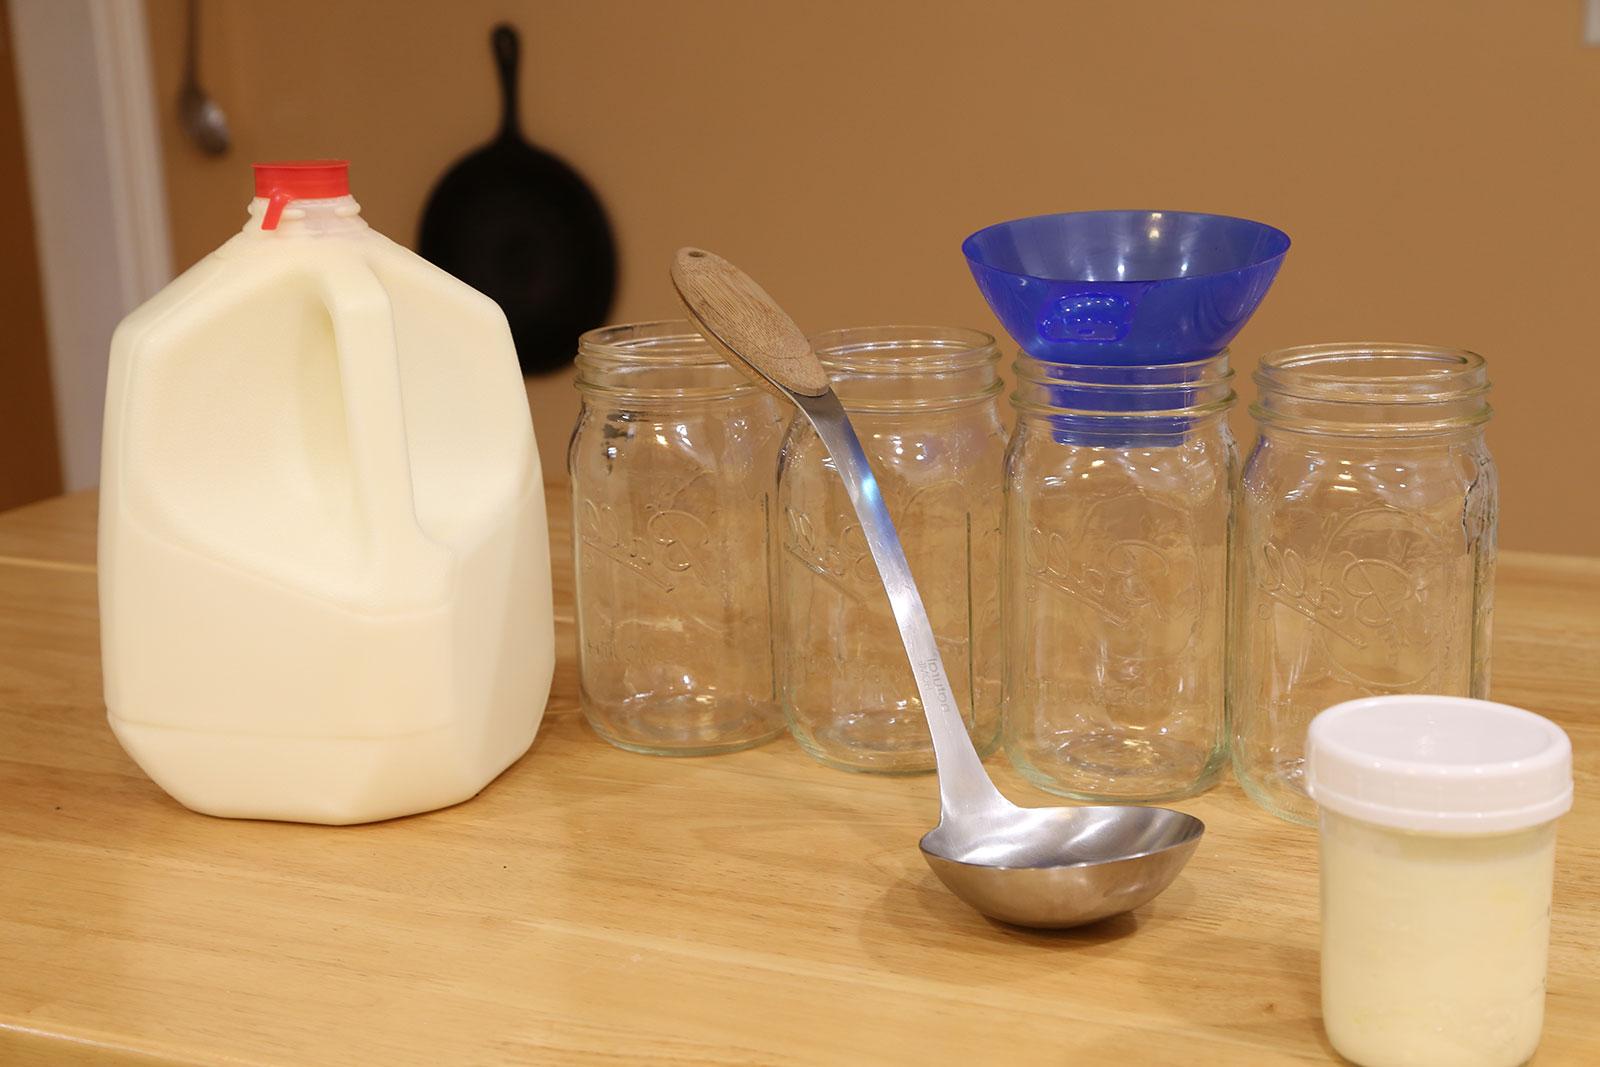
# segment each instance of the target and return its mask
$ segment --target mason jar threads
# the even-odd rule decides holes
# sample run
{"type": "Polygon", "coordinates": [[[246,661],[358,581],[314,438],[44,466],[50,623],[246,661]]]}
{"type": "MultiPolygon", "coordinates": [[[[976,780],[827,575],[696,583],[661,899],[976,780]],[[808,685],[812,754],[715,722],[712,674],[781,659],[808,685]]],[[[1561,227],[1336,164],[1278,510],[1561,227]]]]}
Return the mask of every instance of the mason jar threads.
{"type": "MultiPolygon", "coordinates": [[[[976,331],[933,327],[884,327],[832,331],[811,339],[864,446],[927,609],[955,697],[979,752],[991,751],[998,735],[1000,672],[999,556],[1002,501],[1000,475],[1005,438],[998,407],[998,353],[992,337],[976,331]]],[[[852,506],[825,449],[805,419],[795,419],[785,440],[779,478],[775,564],[778,593],[777,649],[779,688],[791,732],[807,752],[824,763],[852,770],[904,773],[932,770],[934,763],[928,728],[890,607],[852,506]]]]}
{"type": "Polygon", "coordinates": [[[1309,823],[1314,811],[1304,787],[1304,740],[1310,720],[1321,709],[1350,699],[1381,694],[1426,693],[1471,697],[1487,695],[1497,502],[1496,472],[1484,439],[1489,385],[1484,360],[1474,353],[1424,345],[1351,344],[1296,347],[1265,356],[1256,375],[1261,397],[1252,410],[1260,431],[1242,472],[1234,556],[1230,710],[1234,771],[1247,792],[1272,813],[1309,823]]]}
{"type": "Polygon", "coordinates": [[[698,755],[761,744],[784,730],[773,678],[769,541],[775,513],[776,470],[785,417],[777,402],[717,356],[689,322],[671,321],[605,327],[582,335],[576,365],[582,405],[569,449],[582,713],[598,734],[618,747],[651,754],[698,755]]]}
{"type": "Polygon", "coordinates": [[[1145,801],[1188,796],[1214,783],[1225,760],[1226,575],[1235,451],[1225,416],[1234,399],[1226,353],[1205,360],[1167,365],[1106,367],[1048,363],[1023,355],[1017,363],[1016,423],[1005,461],[1005,745],[1012,762],[1026,778],[1048,791],[1086,800],[1145,801]]]}

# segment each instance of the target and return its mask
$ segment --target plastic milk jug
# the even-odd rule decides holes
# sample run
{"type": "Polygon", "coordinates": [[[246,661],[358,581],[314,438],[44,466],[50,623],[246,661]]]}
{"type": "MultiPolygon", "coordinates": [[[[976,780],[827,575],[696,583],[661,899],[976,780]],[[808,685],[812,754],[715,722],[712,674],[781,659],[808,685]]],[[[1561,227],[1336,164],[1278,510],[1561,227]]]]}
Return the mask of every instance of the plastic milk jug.
{"type": "Polygon", "coordinates": [[[106,704],[114,734],[145,772],[184,806],[212,815],[341,824],[386,819],[469,799],[529,748],[544,712],[554,659],[548,539],[540,466],[512,339],[497,304],[367,227],[349,190],[346,162],[256,165],[256,194],[243,230],[126,318],[113,338],[106,404],[99,535],[99,585],[106,704]]]}

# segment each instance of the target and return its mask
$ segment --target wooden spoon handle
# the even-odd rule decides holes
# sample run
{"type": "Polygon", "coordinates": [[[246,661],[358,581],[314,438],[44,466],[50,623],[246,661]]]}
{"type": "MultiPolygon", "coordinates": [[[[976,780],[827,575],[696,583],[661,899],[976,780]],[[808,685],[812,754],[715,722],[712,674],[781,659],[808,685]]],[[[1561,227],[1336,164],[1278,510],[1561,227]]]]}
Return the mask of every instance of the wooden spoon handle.
{"type": "Polygon", "coordinates": [[[753,374],[759,383],[776,392],[818,397],[831,391],[827,374],[799,327],[754,280],[725,259],[699,248],[681,248],[675,255],[671,271],[673,283],[690,316],[713,347],[730,363],[753,374]]]}

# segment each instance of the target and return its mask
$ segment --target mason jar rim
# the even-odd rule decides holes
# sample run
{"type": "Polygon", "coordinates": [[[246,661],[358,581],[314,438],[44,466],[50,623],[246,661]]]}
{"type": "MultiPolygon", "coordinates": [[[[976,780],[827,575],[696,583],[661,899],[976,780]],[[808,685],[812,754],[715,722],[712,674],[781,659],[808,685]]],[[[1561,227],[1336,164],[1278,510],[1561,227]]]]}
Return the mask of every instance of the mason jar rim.
{"type": "Polygon", "coordinates": [[[1460,433],[1482,426],[1493,414],[1486,398],[1490,388],[1484,357],[1472,351],[1442,346],[1399,343],[1356,342],[1298,346],[1267,353],[1254,375],[1260,392],[1249,413],[1264,427],[1325,436],[1381,438],[1422,438],[1460,433]]]}
{"type": "Polygon", "coordinates": [[[1017,349],[1015,366],[1034,365],[1045,367],[1057,367],[1074,371],[1107,373],[1126,372],[1176,372],[1192,369],[1201,369],[1213,364],[1225,368],[1229,366],[1233,351],[1231,347],[1227,347],[1214,354],[1190,360],[1167,362],[1135,363],[1078,363],[1040,358],[1031,355],[1024,349],[1017,349]]]}
{"type": "Polygon", "coordinates": [[[1263,391],[1299,399],[1338,404],[1438,404],[1471,399],[1489,392],[1485,358],[1472,350],[1421,344],[1375,342],[1305,344],[1273,351],[1263,356],[1252,378],[1263,391]],[[1414,361],[1419,369],[1409,373],[1373,373],[1375,363],[1386,361],[1414,361]],[[1330,370],[1336,367],[1346,368],[1340,373],[1330,370]]]}
{"type": "Polygon", "coordinates": [[[1112,365],[1108,364],[1076,364],[1037,359],[1020,350],[1012,366],[1019,382],[1046,386],[1134,393],[1146,390],[1156,391],[1212,387],[1233,381],[1236,374],[1230,364],[1231,350],[1225,349],[1215,355],[1196,360],[1174,363],[1112,365]],[[1123,381],[1101,380],[1120,376],[1144,380],[1123,381]]]}
{"type": "Polygon", "coordinates": [[[1113,365],[1064,363],[1038,359],[1020,351],[1012,367],[1018,384],[1010,400],[1018,414],[1061,416],[1077,419],[1168,420],[1178,417],[1193,419],[1226,412],[1238,398],[1231,385],[1236,374],[1229,364],[1229,349],[1212,356],[1176,363],[1113,365]],[[1106,407],[1071,406],[1023,394],[1054,392],[1076,395],[1082,401],[1104,396],[1106,407]],[[1122,404],[1143,404],[1172,398],[1170,406],[1124,408],[1122,404]],[[1131,381],[1104,380],[1118,377],[1136,379],[1131,381]]]}
{"type": "Polygon", "coordinates": [[[994,336],[972,328],[928,325],[896,324],[837,328],[813,334],[808,338],[819,359],[830,369],[849,373],[895,375],[912,375],[934,371],[973,369],[986,363],[998,363],[999,351],[994,336]]]}
{"type": "Polygon", "coordinates": [[[842,405],[851,414],[905,414],[944,411],[992,400],[1003,389],[998,370],[999,350],[992,335],[965,327],[893,324],[832,329],[810,335],[807,339],[828,373],[842,405]]]}
{"type": "Polygon", "coordinates": [[[684,366],[700,366],[729,365],[711,347],[696,327],[688,319],[663,319],[607,325],[589,330],[580,335],[577,355],[632,361],[637,360],[684,366]]]}
{"type": "Polygon", "coordinates": [[[1119,424],[1126,422],[1137,424],[1141,420],[1152,422],[1182,420],[1197,420],[1226,413],[1237,401],[1237,394],[1230,389],[1225,395],[1206,402],[1183,406],[1154,409],[1116,410],[1067,407],[1028,400],[1013,392],[1011,398],[1012,408],[1021,415],[1055,417],[1076,420],[1114,420],[1119,424]]]}
{"type": "Polygon", "coordinates": [[[745,397],[758,389],[745,372],[724,360],[688,319],[663,319],[601,326],[580,335],[576,361],[575,386],[582,394],[625,399],[632,404],[685,399],[708,401],[745,397]],[[702,372],[714,380],[697,384],[643,384],[626,379],[629,371],[654,376],[675,371],[702,372]]]}

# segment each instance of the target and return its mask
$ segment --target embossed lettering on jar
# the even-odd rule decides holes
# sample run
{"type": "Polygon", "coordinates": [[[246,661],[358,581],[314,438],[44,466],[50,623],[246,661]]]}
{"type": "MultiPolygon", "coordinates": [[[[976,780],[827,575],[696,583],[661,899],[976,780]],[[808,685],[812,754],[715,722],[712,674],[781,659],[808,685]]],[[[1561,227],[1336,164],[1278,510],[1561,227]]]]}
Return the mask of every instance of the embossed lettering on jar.
{"type": "Polygon", "coordinates": [[[1226,355],[1189,363],[1135,367],[1082,366],[1038,361],[1023,355],[1017,364],[1016,425],[1006,459],[1005,730],[1007,753],[1024,777],[1050,791],[1083,799],[1123,801],[1169,799],[1200,791],[1214,782],[1225,760],[1224,693],[1227,549],[1235,452],[1224,416],[1234,398],[1226,355]]]}
{"type": "Polygon", "coordinates": [[[717,357],[689,322],[658,322],[601,328],[583,336],[576,366],[583,404],[570,446],[581,701],[584,714],[598,734],[622,748],[656,754],[702,754],[748,747],[783,732],[773,681],[768,552],[784,413],[774,400],[717,357]]]}
{"type": "Polygon", "coordinates": [[[1495,469],[1484,439],[1489,384],[1483,358],[1471,352],[1406,345],[1323,345],[1289,349],[1265,356],[1257,373],[1259,435],[1243,471],[1234,559],[1230,709],[1235,770],[1246,790],[1266,808],[1289,819],[1310,821],[1314,810],[1303,788],[1303,740],[1312,716],[1331,705],[1361,696],[1408,692],[1480,697],[1487,696],[1497,497],[1495,469]]]}
{"type": "MultiPolygon", "coordinates": [[[[991,337],[976,331],[929,327],[886,327],[835,331],[811,338],[860,437],[898,531],[931,621],[958,705],[981,752],[992,748],[998,731],[1000,655],[999,570],[1003,430],[998,411],[997,351],[991,337]]],[[[823,762],[848,769],[903,773],[933,769],[932,748],[919,699],[887,598],[846,492],[822,444],[804,420],[794,420],[785,443],[780,476],[780,528],[777,554],[780,688],[792,732],[806,750],[823,762]]]]}

